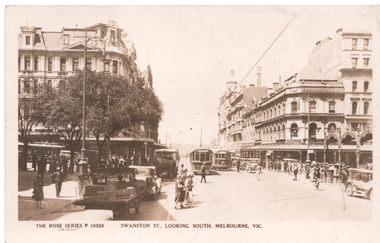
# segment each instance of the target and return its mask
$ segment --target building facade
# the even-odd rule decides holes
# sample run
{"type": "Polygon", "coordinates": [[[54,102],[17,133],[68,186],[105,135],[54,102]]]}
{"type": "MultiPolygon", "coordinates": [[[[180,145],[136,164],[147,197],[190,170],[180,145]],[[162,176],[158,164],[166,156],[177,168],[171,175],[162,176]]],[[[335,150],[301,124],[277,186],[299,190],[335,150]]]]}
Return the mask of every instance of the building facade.
{"type": "MultiPolygon", "coordinates": [[[[143,75],[136,63],[137,55],[133,42],[127,40],[127,34],[113,20],[106,23],[98,23],[87,28],[64,28],[60,31],[44,31],[41,27],[25,26],[21,26],[18,38],[18,93],[19,107],[21,116],[27,117],[32,108],[34,96],[37,92],[38,83],[47,83],[54,87],[64,76],[71,75],[77,70],[86,67],[90,70],[108,72],[125,78],[133,85],[138,79],[145,80],[145,87],[152,87],[152,80],[148,76],[151,72],[145,71],[143,75]],[[87,46],[86,61],[84,55],[84,47],[87,46]]],[[[149,148],[162,147],[158,142],[158,127],[152,127],[148,124],[134,124],[128,131],[120,134],[119,138],[115,138],[111,139],[111,151],[122,150],[120,146],[125,150],[142,151],[148,144],[149,148]]],[[[36,124],[32,129],[31,143],[43,141],[51,142],[52,138],[57,136],[54,132],[36,124]],[[49,134],[52,136],[45,136],[49,134]]],[[[89,142],[89,148],[93,147],[91,143],[92,138],[86,138],[89,142]]]]}
{"type": "Polygon", "coordinates": [[[242,93],[228,94],[222,97],[219,111],[219,134],[233,135],[240,132],[229,128],[229,121],[233,124],[238,124],[241,128],[241,156],[247,158],[254,157],[259,158],[265,163],[285,158],[291,158],[303,161],[314,161],[340,165],[344,163],[352,167],[358,167],[372,168],[372,60],[372,33],[366,30],[346,31],[338,29],[334,38],[329,37],[317,42],[315,48],[309,57],[307,66],[294,75],[285,80],[283,84],[274,83],[272,92],[266,91],[266,95],[255,100],[251,100],[251,104],[240,104],[242,93]],[[222,100],[230,97],[237,97],[224,104],[222,100]],[[238,111],[237,116],[233,116],[235,111],[238,111]]]}

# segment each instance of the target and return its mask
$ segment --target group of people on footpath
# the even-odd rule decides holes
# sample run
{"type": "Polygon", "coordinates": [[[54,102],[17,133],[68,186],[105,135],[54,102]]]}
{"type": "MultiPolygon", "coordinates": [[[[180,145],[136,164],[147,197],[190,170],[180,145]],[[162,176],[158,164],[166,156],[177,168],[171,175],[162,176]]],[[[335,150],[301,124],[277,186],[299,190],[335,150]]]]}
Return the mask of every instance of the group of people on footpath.
{"type": "Polygon", "coordinates": [[[146,166],[150,166],[150,156],[141,158],[139,155],[134,154],[133,153],[129,159],[127,155],[119,155],[111,154],[109,160],[109,164],[107,164],[107,162],[102,155],[101,159],[97,165],[97,167],[102,168],[119,168],[128,167],[131,165],[146,166]]]}
{"type": "Polygon", "coordinates": [[[185,169],[183,164],[182,164],[179,171],[177,178],[175,182],[175,209],[180,210],[178,209],[184,208],[190,206],[192,206],[194,199],[193,191],[194,183],[193,179],[194,175],[187,175],[188,170],[186,168],[185,169]]]}

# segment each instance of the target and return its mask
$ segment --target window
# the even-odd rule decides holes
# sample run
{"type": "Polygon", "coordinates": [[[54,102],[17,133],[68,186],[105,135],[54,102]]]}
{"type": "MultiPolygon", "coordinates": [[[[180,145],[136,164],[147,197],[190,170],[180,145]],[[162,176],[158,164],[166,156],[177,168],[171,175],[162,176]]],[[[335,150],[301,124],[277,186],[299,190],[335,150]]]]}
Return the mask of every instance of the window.
{"type": "Polygon", "coordinates": [[[364,69],[365,67],[367,70],[369,63],[369,58],[364,58],[363,61],[364,65],[364,69]]]}
{"type": "Polygon", "coordinates": [[[310,105],[310,111],[311,113],[315,113],[316,111],[316,102],[315,101],[311,101],[309,107],[310,105]]]}
{"type": "Polygon", "coordinates": [[[357,68],[357,58],[352,58],[352,67],[353,69],[357,68]]]}
{"type": "Polygon", "coordinates": [[[25,59],[25,63],[24,70],[30,70],[31,66],[30,68],[31,62],[30,64],[31,60],[30,56],[26,56],[25,59]]]}
{"type": "Polygon", "coordinates": [[[368,115],[369,105],[368,101],[367,103],[366,101],[364,104],[364,115],[368,115]]]}
{"type": "Polygon", "coordinates": [[[297,113],[297,102],[292,102],[291,105],[291,113],[297,113]]]}
{"type": "Polygon", "coordinates": [[[357,114],[357,102],[353,102],[352,105],[352,113],[353,115],[357,114]]]}
{"type": "Polygon", "coordinates": [[[28,80],[24,81],[24,93],[29,94],[30,94],[31,89],[30,82],[31,81],[28,80]]]}
{"type": "Polygon", "coordinates": [[[111,30],[110,35],[110,39],[112,44],[115,44],[115,31],[113,30],[111,30]]]}
{"type": "Polygon", "coordinates": [[[352,92],[357,92],[357,81],[353,81],[352,84],[352,92]]]}
{"type": "Polygon", "coordinates": [[[18,79],[18,94],[21,94],[21,81],[22,80],[18,79]]]}
{"type": "Polygon", "coordinates": [[[364,45],[363,49],[366,50],[368,50],[369,46],[369,39],[364,39],[364,45]]]}
{"type": "Polygon", "coordinates": [[[52,71],[53,64],[53,60],[50,56],[48,59],[48,71],[52,71]]]}
{"type": "Polygon", "coordinates": [[[86,61],[86,68],[89,70],[91,70],[91,64],[92,66],[91,62],[91,58],[87,58],[86,61]]]}
{"type": "Polygon", "coordinates": [[[309,138],[310,140],[314,140],[316,139],[316,135],[317,127],[315,123],[311,124],[309,126],[309,138]]]}
{"type": "Polygon", "coordinates": [[[118,62],[114,60],[113,63],[113,73],[117,73],[118,71],[118,62]]]}
{"type": "Polygon", "coordinates": [[[31,37],[30,36],[26,36],[25,41],[25,42],[26,45],[30,45],[31,43],[31,37]]]}
{"type": "Polygon", "coordinates": [[[105,63],[104,67],[104,71],[107,72],[111,71],[110,70],[110,66],[109,63],[105,63]]]}
{"type": "Polygon", "coordinates": [[[22,69],[21,68],[21,57],[18,57],[18,70],[22,69]]]}
{"type": "Polygon", "coordinates": [[[335,113],[335,102],[331,101],[330,103],[329,101],[329,113],[335,113]]]}
{"type": "Polygon", "coordinates": [[[351,123],[351,128],[353,131],[357,131],[358,129],[358,124],[356,123],[351,123]]]}
{"type": "Polygon", "coordinates": [[[60,71],[66,71],[66,58],[60,58],[60,71]]]}
{"type": "Polygon", "coordinates": [[[34,82],[33,86],[34,94],[35,95],[37,95],[38,89],[38,79],[35,79],[34,82]]]}
{"type": "Polygon", "coordinates": [[[294,123],[291,127],[291,138],[296,137],[298,137],[298,126],[295,124],[294,123]]]}
{"type": "Polygon", "coordinates": [[[69,43],[69,35],[64,35],[64,45],[68,45],[69,43]]]}
{"type": "Polygon", "coordinates": [[[103,30],[101,30],[101,34],[100,38],[103,38],[105,35],[105,31],[103,30]]]}
{"type": "Polygon", "coordinates": [[[79,58],[73,58],[73,66],[72,70],[75,71],[77,71],[79,67],[79,58]]]}
{"type": "Polygon", "coordinates": [[[34,58],[34,70],[38,71],[38,56],[34,58]]]}
{"type": "Polygon", "coordinates": [[[285,102],[283,105],[283,113],[285,116],[285,102]]]}
{"type": "Polygon", "coordinates": [[[352,39],[352,50],[356,50],[357,48],[357,39],[352,39]]]}
{"type": "Polygon", "coordinates": [[[335,132],[336,131],[336,127],[335,123],[331,123],[330,125],[329,123],[328,130],[328,131],[335,132]]]}
{"type": "Polygon", "coordinates": [[[369,92],[369,89],[368,91],[369,87],[369,83],[370,82],[366,81],[364,83],[364,92],[369,92]]]}

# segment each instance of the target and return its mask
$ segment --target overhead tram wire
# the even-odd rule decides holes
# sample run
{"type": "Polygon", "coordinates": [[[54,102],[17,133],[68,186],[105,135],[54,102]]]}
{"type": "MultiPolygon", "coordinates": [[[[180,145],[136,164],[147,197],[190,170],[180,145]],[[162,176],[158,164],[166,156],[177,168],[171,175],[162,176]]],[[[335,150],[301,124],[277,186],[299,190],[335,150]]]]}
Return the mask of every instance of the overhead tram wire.
{"type": "MultiPolygon", "coordinates": [[[[235,92],[235,90],[237,90],[239,86],[246,78],[250,73],[256,66],[266,54],[287,28],[294,19],[297,16],[293,16],[293,17],[289,22],[279,34],[271,44],[261,56],[258,60],[254,65],[244,77],[238,84],[234,90],[231,92],[235,92]]],[[[208,120],[219,108],[218,106],[210,115],[209,115],[204,124],[202,128],[202,131],[205,126],[208,120]]],[[[220,105],[220,106],[224,104],[225,101],[223,101],[220,105]]]]}

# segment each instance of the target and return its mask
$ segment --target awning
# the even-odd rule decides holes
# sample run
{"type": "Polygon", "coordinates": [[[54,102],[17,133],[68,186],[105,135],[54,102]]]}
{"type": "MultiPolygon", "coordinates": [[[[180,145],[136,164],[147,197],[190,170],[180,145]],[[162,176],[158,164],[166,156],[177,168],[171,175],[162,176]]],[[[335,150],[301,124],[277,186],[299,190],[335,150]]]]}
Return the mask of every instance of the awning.
{"type": "MultiPolygon", "coordinates": [[[[63,148],[63,146],[62,145],[52,144],[36,144],[30,143],[32,144],[28,144],[28,147],[34,147],[49,148],[63,148]]],[[[24,144],[20,142],[18,142],[18,143],[19,146],[23,146],[24,144]]]]}

